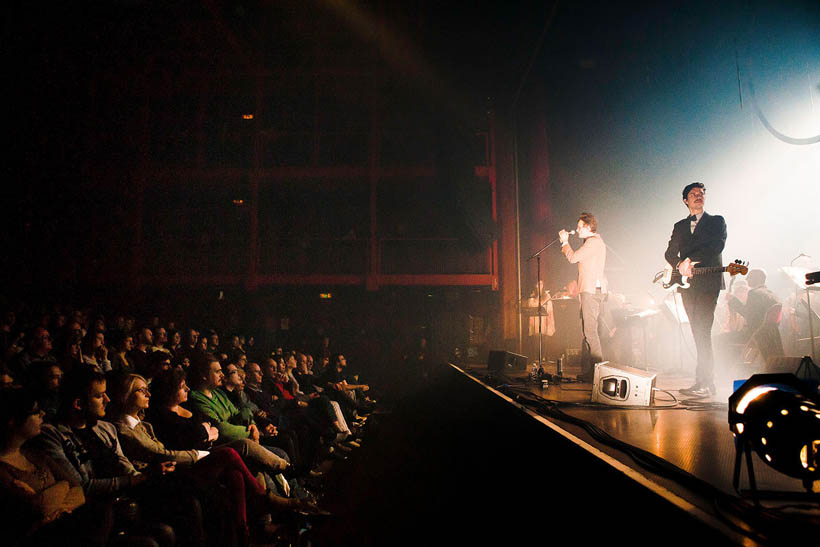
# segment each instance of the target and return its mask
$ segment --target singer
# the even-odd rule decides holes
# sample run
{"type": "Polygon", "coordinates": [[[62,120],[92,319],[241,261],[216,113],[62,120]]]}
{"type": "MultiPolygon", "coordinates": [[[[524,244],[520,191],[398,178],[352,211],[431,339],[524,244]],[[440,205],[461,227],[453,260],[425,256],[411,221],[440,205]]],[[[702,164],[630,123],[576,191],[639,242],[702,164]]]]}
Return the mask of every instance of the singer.
{"type": "Polygon", "coordinates": [[[597,231],[597,220],[591,213],[583,212],[579,217],[576,228],[578,237],[585,241],[580,248],[574,251],[568,241],[570,233],[565,230],[559,231],[559,238],[562,245],[561,250],[569,262],[578,264],[578,285],[580,297],[580,316],[582,324],[583,337],[580,381],[591,382],[594,374],[594,364],[603,360],[601,343],[598,333],[598,321],[607,293],[607,281],[604,274],[606,255],[606,245],[597,231]]]}

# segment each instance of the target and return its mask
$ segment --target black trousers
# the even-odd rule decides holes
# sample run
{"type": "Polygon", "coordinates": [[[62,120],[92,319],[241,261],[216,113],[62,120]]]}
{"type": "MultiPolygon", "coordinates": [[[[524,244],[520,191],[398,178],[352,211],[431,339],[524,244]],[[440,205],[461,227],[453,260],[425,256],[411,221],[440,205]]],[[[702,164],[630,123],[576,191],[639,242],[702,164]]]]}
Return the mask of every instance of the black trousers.
{"type": "Polygon", "coordinates": [[[719,290],[694,290],[690,289],[680,290],[684,308],[689,319],[697,353],[696,383],[702,386],[714,386],[714,361],[711,332],[714,321],[714,316],[719,290]]]}
{"type": "Polygon", "coordinates": [[[598,331],[599,325],[599,319],[607,294],[582,292],[580,295],[580,313],[582,324],[583,337],[582,346],[581,371],[582,375],[588,375],[594,373],[594,364],[603,361],[603,351],[598,331]]]}

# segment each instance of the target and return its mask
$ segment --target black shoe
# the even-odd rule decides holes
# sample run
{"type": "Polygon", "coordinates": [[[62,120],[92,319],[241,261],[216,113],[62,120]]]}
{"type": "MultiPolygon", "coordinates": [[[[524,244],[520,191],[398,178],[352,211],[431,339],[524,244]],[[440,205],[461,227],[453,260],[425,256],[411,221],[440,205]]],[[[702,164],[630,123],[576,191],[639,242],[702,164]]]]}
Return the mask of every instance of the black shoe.
{"type": "Polygon", "coordinates": [[[684,388],[679,390],[679,393],[688,395],[696,391],[702,390],[702,386],[698,383],[696,383],[688,388],[684,388]]]}

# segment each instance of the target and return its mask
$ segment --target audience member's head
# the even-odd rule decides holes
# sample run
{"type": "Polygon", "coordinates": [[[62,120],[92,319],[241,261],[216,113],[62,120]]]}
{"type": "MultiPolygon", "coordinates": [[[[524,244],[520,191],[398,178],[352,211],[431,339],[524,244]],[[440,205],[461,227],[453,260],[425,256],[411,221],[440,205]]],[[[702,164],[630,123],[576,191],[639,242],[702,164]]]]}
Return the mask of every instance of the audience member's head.
{"type": "Polygon", "coordinates": [[[109,408],[109,417],[112,419],[118,419],[124,415],[128,415],[142,418],[149,405],[151,394],[148,388],[148,384],[145,378],[136,374],[123,374],[118,377],[117,380],[112,382],[111,404],[109,408]]]}
{"type": "Polygon", "coordinates": [[[258,363],[254,362],[250,362],[245,366],[246,378],[246,383],[250,386],[257,387],[261,385],[263,377],[261,368],[258,363]]]}
{"type": "Polygon", "coordinates": [[[154,344],[159,347],[163,347],[168,341],[167,330],[161,326],[157,326],[152,329],[153,341],[154,344]]]}
{"type": "Polygon", "coordinates": [[[163,351],[155,351],[149,354],[144,366],[144,369],[136,371],[146,378],[150,380],[160,373],[171,368],[171,358],[169,354],[163,351]]]}
{"type": "Polygon", "coordinates": [[[265,360],[265,366],[263,370],[264,376],[270,378],[276,378],[279,372],[279,365],[278,361],[275,357],[271,357],[265,360]]]}
{"type": "Polygon", "coordinates": [[[128,352],[134,348],[134,340],[133,335],[120,331],[115,331],[110,338],[110,342],[117,353],[128,352]]]}
{"type": "Polygon", "coordinates": [[[39,435],[43,416],[33,395],[25,390],[16,389],[4,393],[0,400],[0,449],[8,449],[12,444],[16,444],[18,448],[24,441],[39,435]]]}
{"type": "Polygon", "coordinates": [[[62,397],[59,414],[59,420],[86,425],[93,425],[105,416],[106,407],[110,401],[107,395],[107,388],[105,376],[91,367],[80,366],[65,374],[62,383],[62,397]]]}
{"type": "Polygon", "coordinates": [[[184,371],[178,368],[174,368],[161,373],[154,378],[151,384],[151,391],[153,398],[153,406],[156,408],[169,408],[174,407],[187,401],[187,395],[190,390],[186,381],[186,375],[184,371]]]}
{"type": "Polygon", "coordinates": [[[202,338],[199,338],[195,346],[196,349],[202,352],[207,352],[208,350],[208,338],[204,337],[200,337],[202,338]]]}
{"type": "Polygon", "coordinates": [[[144,348],[146,346],[151,346],[153,342],[153,331],[149,328],[145,327],[139,330],[137,345],[144,348]]]}
{"type": "Polygon", "coordinates": [[[43,326],[39,326],[33,329],[29,342],[29,352],[33,355],[40,356],[42,357],[48,355],[52,349],[52,339],[48,331],[43,326]]]}
{"type": "Polygon", "coordinates": [[[86,335],[82,343],[82,350],[85,355],[92,356],[96,355],[97,351],[104,345],[105,341],[104,333],[91,330],[86,335]]]}
{"type": "Polygon", "coordinates": [[[35,394],[50,393],[55,393],[59,391],[63,373],[61,369],[56,363],[49,361],[33,361],[30,366],[30,385],[28,386],[35,394]]]}
{"type": "Polygon", "coordinates": [[[63,341],[63,346],[60,350],[59,358],[61,363],[65,363],[69,361],[74,362],[79,362],[81,358],[81,351],[82,339],[79,333],[73,333],[63,341]]]}
{"type": "Polygon", "coordinates": [[[298,373],[305,374],[309,373],[308,361],[308,357],[304,354],[298,352],[295,358],[296,362],[296,369],[298,373]]]}
{"type": "Polygon", "coordinates": [[[213,390],[223,385],[224,376],[220,362],[212,353],[205,353],[197,355],[192,363],[191,372],[189,379],[196,389],[200,389],[213,390]]]}
{"type": "Polygon", "coordinates": [[[224,388],[228,391],[242,391],[244,388],[244,374],[240,375],[240,372],[245,373],[234,364],[231,363],[226,365],[224,373],[224,388]]]}

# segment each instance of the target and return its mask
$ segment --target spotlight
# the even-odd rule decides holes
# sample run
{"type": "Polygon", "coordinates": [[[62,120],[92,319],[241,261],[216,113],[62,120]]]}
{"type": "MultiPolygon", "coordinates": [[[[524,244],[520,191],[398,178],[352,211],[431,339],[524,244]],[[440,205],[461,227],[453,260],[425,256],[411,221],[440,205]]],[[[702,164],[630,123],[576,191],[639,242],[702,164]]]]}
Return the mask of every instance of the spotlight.
{"type": "Polygon", "coordinates": [[[742,453],[746,455],[749,482],[753,496],[757,502],[757,491],[754,475],[751,451],[754,450],[767,465],[788,476],[802,480],[805,489],[811,493],[814,481],[820,477],[820,393],[809,384],[800,380],[794,374],[756,374],[741,385],[729,399],[728,421],[735,438],[736,454],[733,481],[734,489],[738,490],[742,453]]]}

